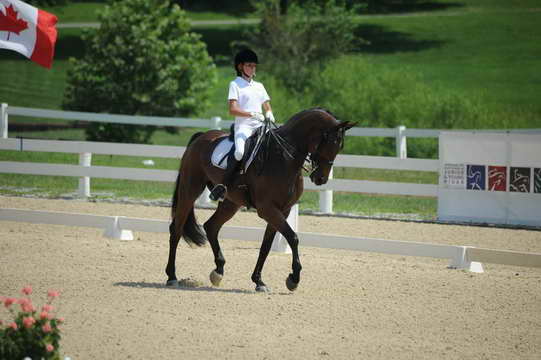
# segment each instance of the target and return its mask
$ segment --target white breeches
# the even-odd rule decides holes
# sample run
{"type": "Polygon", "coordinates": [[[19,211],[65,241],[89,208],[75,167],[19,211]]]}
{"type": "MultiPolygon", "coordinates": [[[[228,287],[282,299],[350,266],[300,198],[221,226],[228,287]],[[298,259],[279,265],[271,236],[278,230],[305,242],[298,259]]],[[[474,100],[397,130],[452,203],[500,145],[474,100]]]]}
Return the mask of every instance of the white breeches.
{"type": "Polygon", "coordinates": [[[235,148],[234,156],[237,161],[241,161],[244,155],[246,140],[261,126],[264,124],[262,122],[261,125],[255,127],[253,126],[249,126],[242,124],[241,125],[235,124],[235,140],[234,138],[235,148]]]}

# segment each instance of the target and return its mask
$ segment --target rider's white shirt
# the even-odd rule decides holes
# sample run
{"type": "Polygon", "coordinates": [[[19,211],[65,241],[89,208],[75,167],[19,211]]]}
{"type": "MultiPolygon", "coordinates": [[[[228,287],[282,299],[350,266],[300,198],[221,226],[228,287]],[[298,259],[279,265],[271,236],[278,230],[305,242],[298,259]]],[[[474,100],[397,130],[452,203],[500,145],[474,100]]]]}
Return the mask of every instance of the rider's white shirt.
{"type": "MultiPolygon", "coordinates": [[[[249,82],[240,76],[230,82],[229,89],[228,100],[236,100],[239,106],[243,111],[250,112],[262,112],[262,103],[271,100],[262,83],[252,80],[249,82]]],[[[241,125],[253,128],[257,128],[263,124],[259,121],[248,117],[236,117],[235,122],[237,126],[241,125]]]]}

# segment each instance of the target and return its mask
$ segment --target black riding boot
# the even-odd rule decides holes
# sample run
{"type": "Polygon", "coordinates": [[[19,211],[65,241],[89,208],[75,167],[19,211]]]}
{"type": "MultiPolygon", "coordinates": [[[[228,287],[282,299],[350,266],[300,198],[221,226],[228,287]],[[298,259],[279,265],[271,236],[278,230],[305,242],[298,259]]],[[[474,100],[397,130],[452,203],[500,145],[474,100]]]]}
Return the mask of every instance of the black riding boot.
{"type": "Polygon", "coordinates": [[[216,201],[222,201],[224,198],[228,188],[231,186],[235,179],[237,171],[239,167],[241,162],[235,159],[235,158],[232,154],[228,160],[228,166],[225,171],[224,178],[222,184],[217,184],[212,190],[209,196],[211,200],[216,201]]]}

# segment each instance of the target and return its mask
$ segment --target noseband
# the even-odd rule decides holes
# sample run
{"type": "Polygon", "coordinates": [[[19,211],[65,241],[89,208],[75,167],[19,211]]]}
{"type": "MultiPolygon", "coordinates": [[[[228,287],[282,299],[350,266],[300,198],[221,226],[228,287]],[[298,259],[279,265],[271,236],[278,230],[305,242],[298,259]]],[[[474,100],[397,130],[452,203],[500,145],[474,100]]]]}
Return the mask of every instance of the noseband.
{"type": "Polygon", "coordinates": [[[336,131],[332,130],[324,131],[322,134],[322,138],[321,142],[317,145],[316,149],[313,153],[309,154],[309,158],[311,165],[314,173],[321,165],[326,165],[333,166],[334,162],[327,159],[323,159],[319,153],[319,149],[324,145],[329,144],[339,145],[340,149],[343,149],[344,143],[345,129],[341,128],[336,131]]]}

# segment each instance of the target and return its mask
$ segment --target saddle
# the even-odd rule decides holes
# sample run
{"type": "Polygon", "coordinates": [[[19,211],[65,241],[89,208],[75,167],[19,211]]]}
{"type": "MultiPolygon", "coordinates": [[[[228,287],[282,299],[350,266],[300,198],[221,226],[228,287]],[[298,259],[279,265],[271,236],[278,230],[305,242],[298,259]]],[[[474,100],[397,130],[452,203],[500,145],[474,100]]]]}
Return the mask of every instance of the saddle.
{"type": "MultiPolygon", "coordinates": [[[[220,139],[213,152],[211,158],[212,165],[222,169],[226,169],[228,162],[227,160],[229,156],[233,156],[235,150],[234,143],[234,124],[232,124],[230,128],[230,134],[226,137],[220,139]]],[[[259,127],[253,135],[248,138],[246,142],[244,155],[241,161],[241,168],[244,173],[246,172],[256,156],[263,143],[264,131],[264,127],[259,127]]]]}

